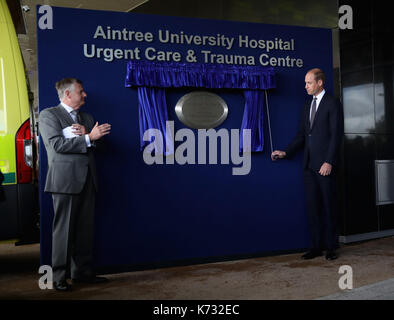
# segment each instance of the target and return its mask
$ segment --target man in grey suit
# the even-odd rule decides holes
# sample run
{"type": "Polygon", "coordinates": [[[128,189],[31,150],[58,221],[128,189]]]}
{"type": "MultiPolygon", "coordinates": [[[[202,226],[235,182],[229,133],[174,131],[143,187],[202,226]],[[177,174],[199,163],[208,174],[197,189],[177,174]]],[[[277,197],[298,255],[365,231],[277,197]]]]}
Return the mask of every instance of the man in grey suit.
{"type": "Polygon", "coordinates": [[[52,193],[54,212],[52,243],[52,265],[54,286],[56,290],[63,291],[71,290],[71,286],[67,283],[67,279],[70,275],[73,282],[94,283],[105,281],[105,278],[95,276],[92,271],[92,261],[95,194],[97,190],[97,179],[95,163],[93,152],[95,141],[110,133],[111,126],[107,123],[99,125],[90,114],[79,111],[84,103],[87,96],[80,80],[73,78],[66,78],[56,82],[56,87],[60,101],[58,106],[41,110],[39,117],[39,129],[48,155],[48,169],[44,191],[52,193]]]}

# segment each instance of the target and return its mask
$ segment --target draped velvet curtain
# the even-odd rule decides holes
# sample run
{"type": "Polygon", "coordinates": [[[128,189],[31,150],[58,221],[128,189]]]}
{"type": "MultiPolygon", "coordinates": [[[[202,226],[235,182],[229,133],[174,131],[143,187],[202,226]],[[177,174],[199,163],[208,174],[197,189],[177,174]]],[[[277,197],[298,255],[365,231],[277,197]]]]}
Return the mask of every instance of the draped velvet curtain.
{"type": "Polygon", "coordinates": [[[140,86],[138,89],[139,111],[140,145],[142,149],[145,145],[149,143],[148,141],[143,141],[144,132],[149,129],[158,129],[163,133],[164,141],[168,138],[171,142],[171,137],[166,137],[166,122],[168,119],[165,90],[164,88],[156,88],[140,86]]]}
{"type": "Polygon", "coordinates": [[[242,129],[251,129],[251,150],[256,152],[263,151],[264,140],[263,135],[263,123],[264,91],[276,87],[273,68],[257,66],[246,66],[195,64],[140,61],[129,61],[127,67],[125,87],[138,87],[140,138],[141,151],[150,141],[143,141],[144,132],[149,129],[158,129],[164,134],[168,118],[165,94],[165,88],[177,87],[222,88],[240,89],[244,90],[245,104],[244,114],[241,126],[240,150],[243,148],[242,129]]]}
{"type": "MultiPolygon", "coordinates": [[[[263,133],[263,115],[264,95],[264,91],[258,90],[244,90],[245,106],[241,128],[240,132],[242,133],[244,129],[251,129],[251,151],[258,152],[263,151],[264,140],[263,133]]],[[[243,142],[242,135],[240,135],[240,149],[243,150],[243,142]]]]}

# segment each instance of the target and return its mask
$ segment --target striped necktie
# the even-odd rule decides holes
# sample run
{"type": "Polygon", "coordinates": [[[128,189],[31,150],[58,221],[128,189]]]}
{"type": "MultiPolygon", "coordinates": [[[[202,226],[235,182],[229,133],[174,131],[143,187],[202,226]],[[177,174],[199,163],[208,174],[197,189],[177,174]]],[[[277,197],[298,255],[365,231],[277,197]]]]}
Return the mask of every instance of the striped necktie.
{"type": "Polygon", "coordinates": [[[316,112],[316,102],[317,98],[315,97],[314,96],[311,108],[310,124],[311,129],[312,127],[315,116],[316,112]]]}

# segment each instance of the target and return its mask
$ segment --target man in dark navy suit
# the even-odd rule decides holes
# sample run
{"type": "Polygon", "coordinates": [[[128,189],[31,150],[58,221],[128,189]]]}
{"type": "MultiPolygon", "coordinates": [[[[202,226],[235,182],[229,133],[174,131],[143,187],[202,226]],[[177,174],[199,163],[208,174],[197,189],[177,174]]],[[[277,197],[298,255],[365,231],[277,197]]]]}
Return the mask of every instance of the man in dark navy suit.
{"type": "Polygon", "coordinates": [[[293,140],[284,151],[276,150],[271,155],[272,160],[284,158],[290,158],[299,150],[304,148],[304,157],[303,164],[306,198],[306,204],[309,222],[311,241],[311,249],[301,257],[305,259],[312,259],[321,255],[325,249],[327,260],[333,260],[338,257],[335,251],[338,247],[336,197],[336,175],[341,141],[344,133],[343,124],[343,110],[339,101],[327,93],[324,88],[325,76],[323,71],[317,68],[308,71],[305,77],[305,88],[308,94],[313,96],[313,100],[305,104],[300,120],[298,131],[293,140]]]}

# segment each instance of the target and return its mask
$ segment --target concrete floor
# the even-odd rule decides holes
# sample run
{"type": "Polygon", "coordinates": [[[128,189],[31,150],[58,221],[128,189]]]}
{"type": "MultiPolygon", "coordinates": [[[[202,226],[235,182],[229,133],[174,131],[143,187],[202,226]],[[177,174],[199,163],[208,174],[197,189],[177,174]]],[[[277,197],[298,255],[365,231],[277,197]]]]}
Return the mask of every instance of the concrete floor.
{"type": "Polygon", "coordinates": [[[324,257],[319,257],[313,260],[305,261],[300,259],[301,254],[294,254],[214,263],[157,269],[107,275],[109,282],[97,285],[74,285],[72,291],[63,293],[52,290],[42,290],[38,287],[39,245],[29,245],[17,247],[11,244],[0,244],[0,299],[37,299],[41,300],[54,299],[74,299],[78,300],[91,299],[167,300],[220,300],[224,299],[229,300],[314,299],[329,296],[333,297],[344,292],[337,285],[342,274],[338,273],[340,266],[347,265],[353,267],[353,289],[394,278],[394,236],[355,244],[342,245],[338,251],[340,258],[334,261],[326,261],[324,257]]]}

